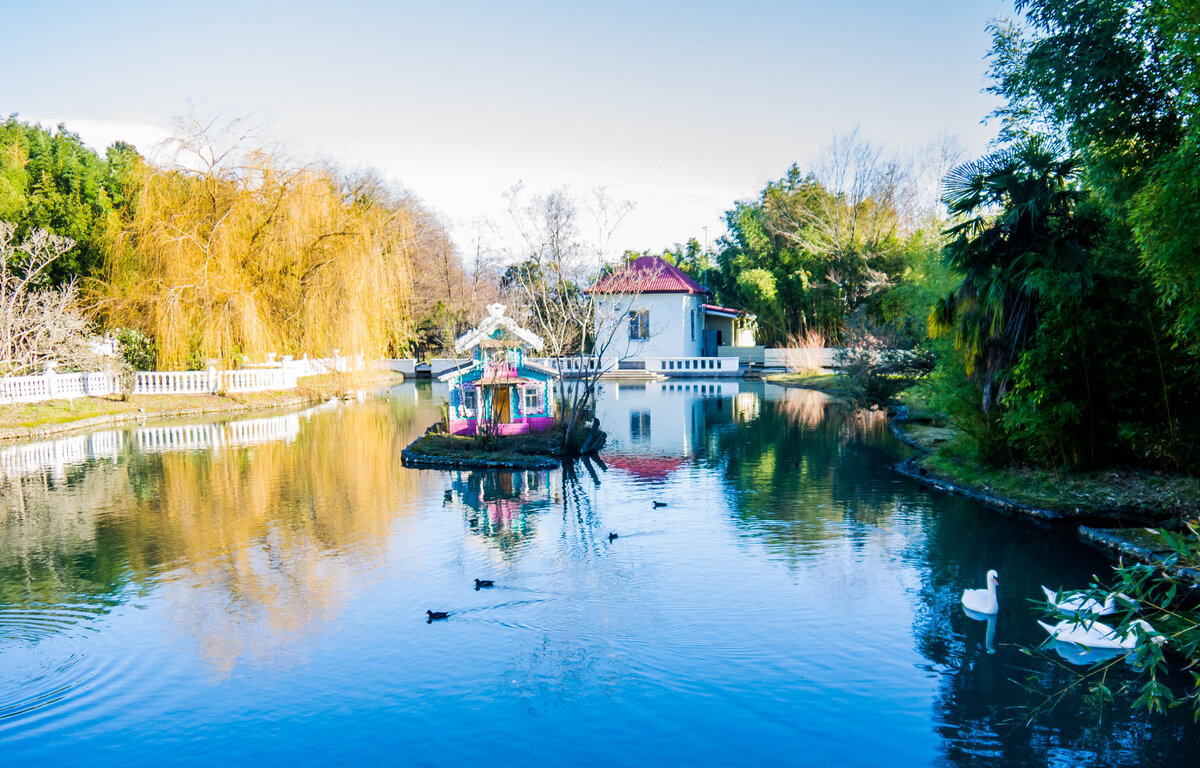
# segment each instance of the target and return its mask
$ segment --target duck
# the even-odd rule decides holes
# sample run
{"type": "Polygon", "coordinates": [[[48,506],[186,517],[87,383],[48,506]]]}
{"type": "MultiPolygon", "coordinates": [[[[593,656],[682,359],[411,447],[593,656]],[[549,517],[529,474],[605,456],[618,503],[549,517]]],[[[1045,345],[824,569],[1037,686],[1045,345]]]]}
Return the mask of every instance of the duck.
{"type": "Polygon", "coordinates": [[[1049,625],[1041,621],[1037,622],[1054,640],[1097,649],[1110,649],[1133,650],[1141,641],[1143,636],[1149,637],[1152,642],[1160,645],[1166,642],[1166,638],[1159,634],[1146,620],[1138,619],[1133,621],[1125,632],[1119,635],[1114,628],[1100,622],[1081,623],[1076,620],[1064,620],[1055,625],[1049,625]],[[1143,632],[1141,636],[1134,630],[1139,626],[1143,632]]]}
{"type": "Polygon", "coordinates": [[[448,618],[450,614],[449,612],[427,610],[427,622],[432,622],[436,620],[444,620],[448,618]]]}
{"type": "Polygon", "coordinates": [[[611,542],[619,537],[617,533],[613,532],[609,532],[607,539],[611,542]]]}
{"type": "Polygon", "coordinates": [[[652,502],[654,508],[666,507],[668,503],[655,500],[652,502]]]}
{"type": "Polygon", "coordinates": [[[961,600],[963,606],[978,613],[988,615],[998,613],[998,601],[996,595],[996,588],[998,584],[998,573],[994,570],[989,570],[986,575],[987,589],[964,590],[961,600]]]}
{"type": "Polygon", "coordinates": [[[487,588],[494,587],[495,584],[493,580],[480,579],[476,578],[475,580],[475,590],[477,591],[483,588],[487,588]]]}
{"type": "MultiPolygon", "coordinates": [[[[1078,614],[1110,615],[1117,612],[1116,598],[1119,596],[1115,593],[1108,594],[1103,603],[1091,598],[1080,592],[1066,593],[1057,593],[1043,585],[1042,588],[1048,602],[1057,610],[1063,613],[1078,614]],[[1063,594],[1063,599],[1059,600],[1059,594],[1063,594]]],[[[1132,604],[1132,600],[1123,595],[1118,595],[1126,602],[1132,604]]]]}

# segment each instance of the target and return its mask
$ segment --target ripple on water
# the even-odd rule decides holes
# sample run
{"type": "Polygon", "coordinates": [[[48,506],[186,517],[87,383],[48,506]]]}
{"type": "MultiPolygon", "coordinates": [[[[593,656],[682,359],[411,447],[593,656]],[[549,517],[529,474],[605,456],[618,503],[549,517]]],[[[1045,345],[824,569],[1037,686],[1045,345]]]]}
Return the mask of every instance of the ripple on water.
{"type": "Polygon", "coordinates": [[[42,605],[0,608],[0,732],[6,731],[20,739],[36,738],[48,728],[57,729],[69,727],[79,733],[89,725],[111,718],[114,712],[132,713],[140,702],[155,707],[177,681],[179,669],[153,647],[129,647],[130,638],[109,635],[98,620],[110,606],[98,604],[42,605]]]}
{"type": "Polygon", "coordinates": [[[0,666],[0,720],[26,714],[60,701],[88,678],[82,667],[87,636],[94,632],[93,621],[105,610],[101,604],[65,604],[51,605],[0,606],[0,657],[5,661],[0,666]]]}

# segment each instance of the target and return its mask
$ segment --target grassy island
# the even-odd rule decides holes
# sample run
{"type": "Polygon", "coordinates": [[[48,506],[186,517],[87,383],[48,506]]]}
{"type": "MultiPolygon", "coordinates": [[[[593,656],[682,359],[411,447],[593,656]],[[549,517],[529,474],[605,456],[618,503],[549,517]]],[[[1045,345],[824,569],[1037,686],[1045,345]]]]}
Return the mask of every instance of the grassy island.
{"type": "Polygon", "coordinates": [[[562,428],[558,427],[543,432],[506,436],[495,436],[485,441],[473,436],[447,434],[440,432],[430,432],[415,441],[403,451],[402,458],[406,466],[421,467],[451,467],[548,469],[558,467],[563,459],[594,453],[602,446],[605,438],[604,433],[590,428],[577,428],[569,441],[564,440],[562,428]]]}

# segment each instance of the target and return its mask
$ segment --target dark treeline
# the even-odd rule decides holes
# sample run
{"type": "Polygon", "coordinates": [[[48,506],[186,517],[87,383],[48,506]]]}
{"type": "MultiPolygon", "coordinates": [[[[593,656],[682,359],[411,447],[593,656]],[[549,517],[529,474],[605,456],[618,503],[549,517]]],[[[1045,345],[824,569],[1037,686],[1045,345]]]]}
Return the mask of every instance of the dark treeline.
{"type": "Polygon", "coordinates": [[[95,274],[102,259],[102,240],[110,218],[129,212],[129,201],[124,193],[131,168],[137,161],[137,153],[131,145],[119,142],[112,145],[103,157],[85,145],[78,136],[61,127],[55,133],[10,117],[0,124],[0,220],[16,223],[18,237],[23,238],[36,227],[73,239],[77,246],[52,265],[47,278],[60,284],[74,276],[89,277],[95,274]]]}
{"type": "Polygon", "coordinates": [[[943,254],[959,283],[932,310],[930,328],[955,342],[942,352],[942,378],[946,383],[960,376],[978,392],[978,406],[949,408],[971,429],[977,454],[986,461],[1020,460],[1049,465],[1147,464],[1195,473],[1200,469],[1200,255],[1195,234],[1200,226],[1200,134],[1197,129],[1200,16],[1194,3],[1121,0],[1017,0],[1018,22],[994,24],[990,61],[994,92],[1003,98],[1001,146],[990,155],[956,169],[948,180],[946,202],[956,219],[943,254]]]}

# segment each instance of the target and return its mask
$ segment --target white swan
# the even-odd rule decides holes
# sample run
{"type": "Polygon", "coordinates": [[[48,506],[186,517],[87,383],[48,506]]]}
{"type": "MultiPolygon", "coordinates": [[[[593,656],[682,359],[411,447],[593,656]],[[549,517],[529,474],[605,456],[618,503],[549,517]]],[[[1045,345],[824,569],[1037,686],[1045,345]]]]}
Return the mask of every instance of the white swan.
{"type": "Polygon", "coordinates": [[[987,589],[964,590],[961,600],[964,607],[982,614],[998,614],[998,603],[996,595],[996,588],[998,584],[998,573],[994,570],[989,570],[986,575],[987,589]]]}
{"type": "Polygon", "coordinates": [[[1149,623],[1141,619],[1136,619],[1124,633],[1118,634],[1114,628],[1100,622],[1082,624],[1077,621],[1067,620],[1052,626],[1040,621],[1038,623],[1057,641],[1075,644],[1091,648],[1132,650],[1139,644],[1140,638],[1134,627],[1140,627],[1152,642],[1160,645],[1166,642],[1166,638],[1154,630],[1149,623]]]}
{"type": "Polygon", "coordinates": [[[1063,599],[1059,600],[1059,594],[1042,585],[1042,588],[1046,596],[1047,601],[1058,611],[1070,614],[1088,613],[1096,615],[1110,615],[1116,613],[1118,609],[1116,601],[1118,597],[1129,605],[1133,605],[1135,601],[1122,594],[1112,593],[1108,594],[1103,603],[1091,598],[1080,592],[1068,593],[1063,593],[1063,599]]]}

